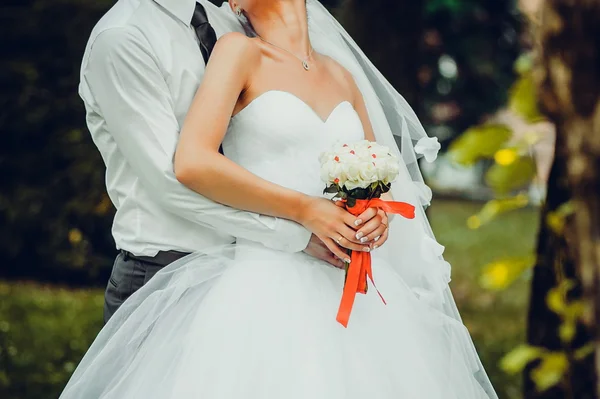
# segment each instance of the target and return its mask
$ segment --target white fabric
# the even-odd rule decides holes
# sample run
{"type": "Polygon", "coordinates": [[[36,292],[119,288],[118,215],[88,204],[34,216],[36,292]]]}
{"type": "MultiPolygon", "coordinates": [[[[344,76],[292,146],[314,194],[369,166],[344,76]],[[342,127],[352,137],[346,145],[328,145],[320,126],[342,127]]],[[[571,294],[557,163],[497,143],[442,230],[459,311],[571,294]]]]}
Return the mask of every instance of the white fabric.
{"type": "MultiPolygon", "coordinates": [[[[424,183],[419,168],[418,159],[422,157],[431,162],[435,160],[440,147],[437,138],[428,137],[418,118],[408,103],[379,72],[344,29],[317,0],[307,0],[307,8],[311,41],[317,51],[330,56],[351,72],[365,100],[377,142],[388,146],[404,160],[406,168],[402,169],[398,180],[391,186],[394,199],[415,204],[428,205],[431,199],[431,191],[424,183]],[[399,141],[401,153],[395,145],[399,141]]],[[[391,249],[390,258],[395,260],[394,265],[404,280],[423,302],[440,311],[447,317],[460,323],[461,319],[448,284],[450,280],[451,270],[450,264],[443,259],[444,248],[436,241],[423,208],[417,206],[417,213],[414,223],[398,229],[396,233],[385,246],[387,250],[391,249]],[[421,253],[421,260],[411,263],[404,263],[405,252],[418,249],[421,253]]],[[[497,398],[494,390],[477,357],[475,350],[472,346],[467,352],[476,363],[479,371],[475,374],[477,379],[490,398],[497,398]]],[[[400,224],[408,222],[396,217],[393,222],[400,224]]]]}
{"type": "MultiPolygon", "coordinates": [[[[182,186],[174,177],[172,161],[181,126],[204,73],[204,63],[195,34],[190,25],[196,0],[119,0],[93,29],[84,57],[81,72],[80,94],[86,106],[88,126],[106,164],[106,182],[109,195],[117,210],[113,226],[113,234],[117,247],[139,255],[153,256],[160,250],[198,251],[215,245],[233,242],[234,237],[251,239],[276,249],[293,252],[302,251],[308,243],[310,233],[295,223],[236,210],[210,201],[182,186]]],[[[219,37],[227,31],[244,31],[231,12],[225,13],[207,1],[201,0],[219,37]]]]}
{"type": "MultiPolygon", "coordinates": [[[[396,217],[390,224],[390,242],[372,253],[374,277],[388,305],[384,305],[374,289],[357,298],[348,328],[343,328],[335,319],[342,292],[344,272],[301,253],[294,254],[273,250],[247,240],[239,240],[237,245],[215,248],[206,254],[193,254],[165,268],[125,303],[103,330],[75,372],[60,399],[282,399],[400,399],[480,399],[496,397],[479,363],[467,331],[460,321],[437,310],[415,293],[408,280],[421,269],[436,265],[443,248],[423,233],[420,221],[396,217]]],[[[360,119],[349,102],[340,103],[324,122],[306,103],[290,93],[275,90],[264,93],[233,118],[224,143],[225,154],[243,167],[272,182],[313,195],[321,194],[319,154],[337,142],[358,140],[364,137],[360,119]]]]}

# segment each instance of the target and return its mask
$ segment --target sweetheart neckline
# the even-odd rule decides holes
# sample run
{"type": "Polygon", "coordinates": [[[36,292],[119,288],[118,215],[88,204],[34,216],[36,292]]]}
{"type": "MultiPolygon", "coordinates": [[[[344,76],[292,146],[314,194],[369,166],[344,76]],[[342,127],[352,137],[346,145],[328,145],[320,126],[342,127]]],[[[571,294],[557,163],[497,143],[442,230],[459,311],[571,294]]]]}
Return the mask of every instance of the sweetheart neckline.
{"type": "Polygon", "coordinates": [[[302,104],[323,124],[327,124],[333,116],[342,106],[346,104],[350,106],[353,111],[356,112],[352,104],[347,100],[342,101],[336,105],[325,119],[318,113],[305,101],[296,95],[288,91],[274,89],[268,90],[260,94],[251,101],[242,109],[230,118],[233,120],[250,108],[251,108],[260,100],[264,97],[274,94],[283,94],[288,96],[296,100],[302,104]]]}

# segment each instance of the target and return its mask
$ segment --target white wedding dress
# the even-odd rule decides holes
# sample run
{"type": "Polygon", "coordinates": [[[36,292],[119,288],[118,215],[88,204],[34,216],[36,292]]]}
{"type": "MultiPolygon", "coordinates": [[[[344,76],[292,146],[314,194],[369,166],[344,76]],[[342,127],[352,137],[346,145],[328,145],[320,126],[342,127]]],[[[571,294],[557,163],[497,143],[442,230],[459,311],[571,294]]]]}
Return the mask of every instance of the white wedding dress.
{"type": "MultiPolygon", "coordinates": [[[[294,254],[278,252],[248,241],[240,241],[234,246],[214,249],[207,254],[193,254],[167,267],[125,303],[101,333],[77,369],[61,397],[67,399],[429,399],[496,398],[475,354],[466,328],[459,322],[427,304],[404,281],[395,264],[410,262],[402,267],[421,268],[419,249],[410,244],[410,237],[421,234],[411,228],[413,221],[404,220],[390,225],[390,233],[405,236],[409,244],[403,257],[391,258],[384,247],[373,252],[373,270],[378,289],[388,302],[384,305],[375,290],[357,296],[348,329],[335,322],[344,282],[344,272],[303,253],[294,254]]],[[[233,118],[223,145],[226,156],[257,175],[278,184],[316,196],[321,195],[324,186],[319,177],[319,154],[338,142],[364,139],[361,121],[349,101],[339,104],[325,120],[299,98],[290,93],[275,90],[264,93],[233,118]]]]}

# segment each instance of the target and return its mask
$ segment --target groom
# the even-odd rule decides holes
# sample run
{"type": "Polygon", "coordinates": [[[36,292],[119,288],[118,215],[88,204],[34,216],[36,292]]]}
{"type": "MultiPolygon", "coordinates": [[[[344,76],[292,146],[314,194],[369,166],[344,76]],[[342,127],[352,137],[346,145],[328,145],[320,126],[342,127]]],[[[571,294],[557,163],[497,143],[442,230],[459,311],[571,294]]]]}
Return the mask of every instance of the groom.
{"type": "Polygon", "coordinates": [[[238,237],[262,243],[269,248],[290,252],[305,252],[339,267],[341,263],[318,238],[294,222],[241,211],[215,203],[182,186],[173,174],[173,158],[180,128],[203,75],[206,62],[218,36],[230,31],[244,31],[242,26],[231,12],[225,13],[205,0],[119,0],[98,23],[92,32],[83,58],[79,91],[85,104],[87,124],[106,165],[106,181],[108,193],[117,210],[112,231],[119,253],[115,261],[105,296],[104,318],[107,322],[121,304],[163,267],[190,253],[218,245],[232,243],[238,237]],[[212,27],[208,20],[216,11],[221,13],[212,27]]]}

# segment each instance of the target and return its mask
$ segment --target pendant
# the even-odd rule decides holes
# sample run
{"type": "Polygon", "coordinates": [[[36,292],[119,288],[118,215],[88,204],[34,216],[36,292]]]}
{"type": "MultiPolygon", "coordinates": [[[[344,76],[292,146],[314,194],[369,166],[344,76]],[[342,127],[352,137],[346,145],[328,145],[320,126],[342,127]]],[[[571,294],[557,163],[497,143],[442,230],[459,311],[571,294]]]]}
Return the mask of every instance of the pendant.
{"type": "Polygon", "coordinates": [[[310,69],[310,66],[306,60],[303,60],[302,63],[303,68],[307,71],[311,70],[310,69]]]}

